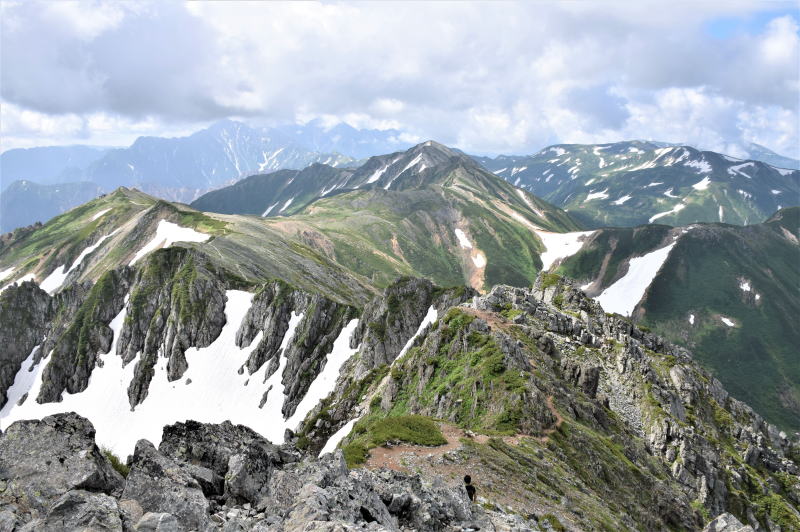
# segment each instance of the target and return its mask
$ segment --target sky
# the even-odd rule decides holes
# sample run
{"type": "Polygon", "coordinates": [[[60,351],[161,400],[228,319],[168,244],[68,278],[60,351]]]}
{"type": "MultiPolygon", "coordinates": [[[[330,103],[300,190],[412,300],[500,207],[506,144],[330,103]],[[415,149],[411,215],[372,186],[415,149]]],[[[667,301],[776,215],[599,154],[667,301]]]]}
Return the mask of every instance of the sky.
{"type": "Polygon", "coordinates": [[[797,2],[766,1],[508,2],[355,2],[289,3],[267,2],[1,2],[0,9],[0,149],[62,144],[127,145],[140,135],[181,136],[227,117],[258,125],[301,123],[316,119],[332,126],[343,121],[357,128],[398,129],[410,140],[432,139],[474,153],[532,153],[549,144],[608,142],[635,138],[687,143],[739,156],[751,141],[800,159],[800,8],[797,2]]]}

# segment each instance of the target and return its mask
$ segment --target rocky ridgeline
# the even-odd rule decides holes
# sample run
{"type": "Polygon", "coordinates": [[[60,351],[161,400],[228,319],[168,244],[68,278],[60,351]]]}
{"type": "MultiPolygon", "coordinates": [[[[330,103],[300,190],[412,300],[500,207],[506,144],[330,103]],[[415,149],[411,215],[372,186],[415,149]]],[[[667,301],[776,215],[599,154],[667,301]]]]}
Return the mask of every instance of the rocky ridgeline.
{"type": "Polygon", "coordinates": [[[800,483],[797,445],[741,402],[730,397],[719,382],[692,360],[690,353],[636,326],[621,316],[607,314],[569,280],[544,273],[530,289],[497,286],[489,293],[440,314],[438,321],[421,334],[408,354],[395,361],[396,349],[370,359],[363,355],[379,352],[363,346],[342,374],[336,392],[308,416],[298,436],[298,445],[317,451],[332,433],[357,416],[362,419],[343,444],[346,451],[358,457],[376,420],[415,413],[446,421],[468,431],[520,437],[525,445],[494,443],[504,456],[492,455],[482,446],[467,446],[467,462],[476,467],[511,456],[514,467],[493,478],[505,486],[519,484],[526,489],[520,505],[553,505],[548,499],[555,490],[564,498],[554,506],[568,526],[584,530],[609,521],[614,528],[700,529],[711,517],[731,512],[757,530],[791,530],[800,525],[800,483]]]}
{"type": "Polygon", "coordinates": [[[422,530],[538,530],[535,525],[516,516],[486,511],[468,501],[465,490],[391,471],[348,470],[340,452],[317,459],[304,459],[293,446],[274,446],[248,428],[229,424],[209,425],[189,421],[166,427],[158,450],[148,440],[139,441],[124,478],[95,444],[92,423],[74,414],[58,414],[39,421],[23,421],[13,424],[0,438],[0,529],[12,531],[90,530],[97,531],[268,531],[272,532],[369,530],[376,531],[422,530]]]}

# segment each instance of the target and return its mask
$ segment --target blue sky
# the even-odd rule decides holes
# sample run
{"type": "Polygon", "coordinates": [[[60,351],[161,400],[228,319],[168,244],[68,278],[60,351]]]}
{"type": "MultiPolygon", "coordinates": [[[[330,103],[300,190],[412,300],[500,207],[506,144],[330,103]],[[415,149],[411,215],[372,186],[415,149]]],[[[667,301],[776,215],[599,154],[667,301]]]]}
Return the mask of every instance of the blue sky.
{"type": "Polygon", "coordinates": [[[556,142],[604,142],[635,138],[683,142],[740,156],[746,143],[756,142],[783,154],[799,157],[800,19],[796,2],[729,2],[434,2],[375,3],[149,2],[2,2],[2,74],[0,85],[0,148],[76,143],[126,145],[140,135],[182,135],[224,118],[238,118],[254,124],[295,123],[318,119],[329,125],[344,122],[359,128],[399,128],[410,141],[429,138],[476,153],[529,153],[556,142]]]}

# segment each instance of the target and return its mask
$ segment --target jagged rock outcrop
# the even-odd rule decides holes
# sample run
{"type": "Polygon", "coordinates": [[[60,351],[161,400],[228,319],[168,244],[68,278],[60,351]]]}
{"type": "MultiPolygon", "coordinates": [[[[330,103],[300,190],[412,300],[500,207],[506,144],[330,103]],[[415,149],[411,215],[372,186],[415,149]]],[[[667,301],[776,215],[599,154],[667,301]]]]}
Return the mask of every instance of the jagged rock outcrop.
{"type": "Polygon", "coordinates": [[[42,402],[59,401],[63,392],[76,393],[84,390],[95,367],[98,354],[109,352],[113,338],[113,333],[108,324],[121,310],[129,287],[127,272],[108,271],[90,289],[88,285],[75,285],[56,295],[53,304],[62,310],[42,347],[43,356],[49,356],[49,362],[45,368],[40,392],[37,401],[42,402]]]}
{"type": "Polygon", "coordinates": [[[366,385],[375,380],[377,376],[385,376],[389,366],[393,363],[407,343],[417,332],[431,307],[440,315],[449,308],[469,300],[478,294],[469,287],[459,287],[448,289],[437,288],[429,280],[405,277],[399,279],[387,288],[381,296],[374,299],[366,306],[350,340],[351,347],[358,348],[358,352],[345,365],[337,382],[337,392],[317,406],[307,417],[305,423],[300,429],[300,445],[312,452],[319,452],[326,440],[349,420],[361,413],[359,403],[366,385]]]}
{"type": "Polygon", "coordinates": [[[95,430],[89,421],[74,414],[58,414],[41,420],[15,422],[0,438],[0,511],[11,511],[18,519],[31,520],[43,518],[60,520],[63,512],[51,516],[47,513],[57,508],[74,507],[78,511],[91,513],[90,506],[106,506],[107,499],[100,497],[90,498],[73,490],[83,490],[96,494],[119,495],[122,491],[124,480],[98,448],[94,439],[95,430]],[[60,500],[68,492],[73,494],[60,500]]]}
{"type": "Polygon", "coordinates": [[[7,402],[6,393],[11,385],[22,363],[31,353],[35,346],[40,345],[46,334],[53,312],[50,296],[31,281],[6,288],[0,295],[0,329],[0,396],[0,409],[7,402]]]}
{"type": "MultiPolygon", "coordinates": [[[[493,529],[492,523],[519,522],[518,530],[539,530],[535,522],[497,512],[488,512],[468,501],[465,490],[437,482],[429,483],[417,476],[390,471],[349,470],[340,451],[320,459],[299,460],[299,453],[288,446],[276,447],[245,427],[228,424],[214,425],[190,422],[166,427],[160,451],[144,439],[138,443],[123,490],[121,476],[113,484],[58,483],[57,489],[48,491],[49,497],[39,497],[35,511],[28,508],[26,499],[10,495],[11,486],[20,486],[24,493],[42,486],[42,477],[29,477],[24,469],[10,469],[1,461],[5,489],[0,496],[0,523],[8,530],[43,531],[85,529],[109,531],[153,531],[212,530],[297,531],[368,530],[380,531],[425,530],[436,531],[493,529]],[[260,492],[249,495],[259,497],[257,502],[238,496],[206,497],[200,484],[188,472],[193,466],[225,474],[225,493],[230,494],[238,481],[229,464],[244,456],[242,463],[271,463],[271,467],[258,477],[260,492]]],[[[69,465],[86,459],[86,444],[96,448],[88,437],[94,431],[88,421],[73,414],[61,414],[41,421],[17,422],[0,439],[0,450],[17,449],[12,456],[18,460],[18,449],[27,445],[38,449],[53,442],[79,438],[81,443],[64,449],[62,458],[69,465]]]]}
{"type": "Polygon", "coordinates": [[[361,379],[371,370],[384,364],[391,364],[403,348],[406,342],[416,331],[431,306],[440,312],[452,306],[462,303],[478,293],[467,287],[449,290],[439,289],[429,281],[425,279],[405,277],[398,280],[386,288],[382,296],[374,299],[366,306],[351,341],[351,347],[361,346],[358,359],[352,373],[354,378],[361,379]]]}
{"type": "Polygon", "coordinates": [[[200,482],[206,495],[223,495],[214,479],[224,479],[224,499],[232,504],[248,502],[254,504],[266,495],[267,483],[273,471],[284,465],[299,460],[299,454],[292,448],[275,446],[248,427],[227,422],[217,425],[188,421],[165,427],[159,450],[174,461],[193,465],[187,471],[200,482]]]}
{"type": "Polygon", "coordinates": [[[135,376],[128,389],[131,406],[139,404],[146,398],[150,382],[155,372],[154,367],[159,356],[168,358],[166,366],[169,381],[179,379],[188,368],[184,352],[190,347],[207,347],[217,338],[225,323],[225,283],[203,255],[185,248],[167,248],[150,254],[139,269],[132,284],[127,316],[119,339],[118,354],[128,363],[141,353],[135,367],[135,376]]]}
{"type": "Polygon", "coordinates": [[[199,483],[175,462],[157,451],[151,442],[140,440],[136,446],[130,470],[120,499],[136,501],[144,512],[167,513],[175,516],[180,526],[178,530],[205,530],[210,527],[209,510],[209,502],[205,497],[199,483]]]}
{"type": "Polygon", "coordinates": [[[251,375],[265,364],[269,364],[266,376],[270,376],[279,368],[279,356],[286,356],[286,364],[281,376],[285,398],[282,405],[282,413],[285,418],[291,417],[314,379],[323,369],[327,354],[331,351],[333,344],[349,320],[356,316],[356,309],[336,302],[318,294],[311,294],[295,289],[281,281],[274,281],[261,286],[254,297],[253,302],[237,333],[236,341],[239,346],[249,345],[255,339],[259,332],[264,333],[247,360],[246,369],[251,375]],[[286,339],[291,313],[304,315],[291,339],[286,339]],[[280,349],[285,340],[290,340],[282,353],[280,349]]]}

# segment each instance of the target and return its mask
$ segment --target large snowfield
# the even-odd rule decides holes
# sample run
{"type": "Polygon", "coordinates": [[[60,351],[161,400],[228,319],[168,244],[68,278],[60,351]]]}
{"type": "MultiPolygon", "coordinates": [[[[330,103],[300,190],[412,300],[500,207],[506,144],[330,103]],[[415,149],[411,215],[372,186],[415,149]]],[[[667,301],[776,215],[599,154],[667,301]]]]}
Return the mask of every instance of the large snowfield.
{"type": "Polygon", "coordinates": [[[101,363],[93,371],[85,391],[75,394],[64,393],[61,402],[40,404],[35,401],[41,388],[43,371],[49,360],[49,355],[34,367],[33,360],[38,347],[22,365],[8,394],[9,400],[0,413],[0,428],[5,429],[16,420],[38,418],[60,412],[74,411],[91,420],[95,427],[98,444],[108,448],[123,458],[132,453],[137,440],[144,438],[158,445],[161,440],[163,425],[190,420],[217,424],[226,420],[251,427],[274,443],[283,443],[285,428],[295,429],[302,419],[318,402],[332,391],[341,366],[356,351],[349,348],[349,338],[358,321],[350,321],[335,341],[323,370],[312,383],[307,394],[292,417],[286,421],[281,414],[284,398],[281,376],[286,363],[284,352],[304,316],[293,313],[281,345],[280,368],[267,379],[266,372],[269,364],[264,364],[253,376],[239,370],[262,338],[260,332],[248,347],[240,348],[235,345],[236,333],[252,303],[253,293],[232,290],[226,292],[227,298],[225,309],[226,323],[217,339],[206,348],[189,348],[186,352],[188,367],[182,378],[171,382],[167,380],[166,357],[158,359],[146,399],[132,410],[126,393],[138,358],[123,366],[121,357],[116,355],[117,343],[126,315],[125,308],[109,323],[115,337],[109,353],[99,356],[101,363]],[[269,392],[265,404],[260,408],[265,392],[269,392]],[[20,405],[16,404],[27,392],[27,399],[20,405]]]}
{"type": "Polygon", "coordinates": [[[666,260],[675,243],[671,244],[640,257],[632,258],[626,275],[604,290],[596,299],[606,312],[617,313],[624,316],[630,316],[636,306],[643,297],[645,292],[666,260]]]}

